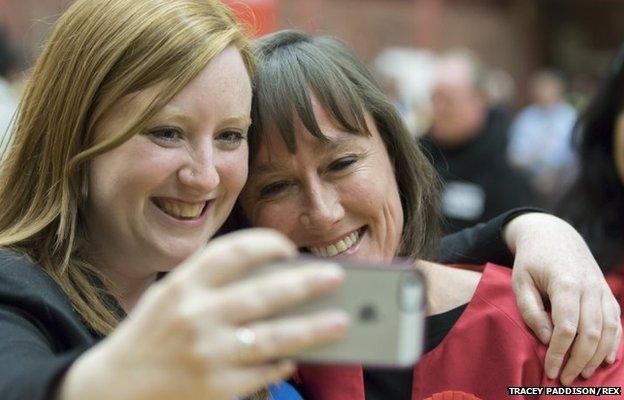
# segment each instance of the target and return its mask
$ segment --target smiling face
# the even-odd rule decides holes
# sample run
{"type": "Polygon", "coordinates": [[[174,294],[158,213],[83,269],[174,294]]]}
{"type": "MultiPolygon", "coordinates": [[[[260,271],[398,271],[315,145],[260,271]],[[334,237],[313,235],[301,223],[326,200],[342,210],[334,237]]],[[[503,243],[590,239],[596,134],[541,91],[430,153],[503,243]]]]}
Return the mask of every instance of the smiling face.
{"type": "MultiPolygon", "coordinates": [[[[202,72],[149,121],[146,130],[141,134],[135,135],[118,147],[95,158],[90,165],[89,190],[85,215],[91,252],[100,264],[122,266],[140,273],[151,273],[170,269],[205,244],[222,224],[229,213],[246,180],[248,152],[246,136],[250,121],[251,89],[248,73],[237,48],[229,47],[213,59],[202,72]]],[[[155,92],[152,88],[122,99],[107,112],[96,127],[96,141],[128,129],[128,124],[147,107],[155,92]]]]}
{"type": "Polygon", "coordinates": [[[332,121],[315,97],[311,95],[314,115],[323,134],[330,140],[326,144],[310,134],[299,121],[295,121],[296,153],[291,153],[277,131],[273,128],[266,132],[266,140],[261,144],[251,166],[249,180],[241,196],[241,205],[247,217],[253,226],[274,228],[288,236],[300,247],[320,256],[333,256],[369,260],[390,261],[395,255],[399,246],[403,225],[403,213],[392,165],[378,131],[370,115],[365,116],[371,136],[361,135],[345,132],[332,121]]]}

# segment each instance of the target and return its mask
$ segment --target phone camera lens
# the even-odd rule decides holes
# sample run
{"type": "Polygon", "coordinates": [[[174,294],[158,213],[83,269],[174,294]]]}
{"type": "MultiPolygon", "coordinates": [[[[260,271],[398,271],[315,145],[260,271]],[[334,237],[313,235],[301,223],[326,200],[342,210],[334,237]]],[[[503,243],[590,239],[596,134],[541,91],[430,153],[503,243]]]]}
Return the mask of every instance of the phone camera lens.
{"type": "Polygon", "coordinates": [[[366,304],[360,308],[358,315],[360,321],[365,322],[373,322],[377,320],[378,318],[378,314],[377,310],[374,305],[366,304]]]}

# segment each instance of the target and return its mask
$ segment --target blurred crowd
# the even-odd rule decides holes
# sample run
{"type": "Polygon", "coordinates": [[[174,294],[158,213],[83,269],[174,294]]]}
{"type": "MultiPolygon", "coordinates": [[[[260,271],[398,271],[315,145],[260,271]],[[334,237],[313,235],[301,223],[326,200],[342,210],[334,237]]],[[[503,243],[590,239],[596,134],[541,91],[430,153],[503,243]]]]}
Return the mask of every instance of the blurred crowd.
{"type": "MultiPolygon", "coordinates": [[[[464,48],[451,50],[437,54],[427,50],[399,48],[388,48],[373,61],[373,68],[381,85],[402,115],[415,140],[419,140],[431,159],[443,181],[441,208],[446,219],[444,231],[450,233],[486,220],[516,206],[527,205],[553,208],[573,181],[579,168],[571,143],[577,111],[568,101],[576,94],[568,92],[565,76],[553,68],[534,71],[525,90],[521,91],[509,72],[484,65],[474,52],[464,48]],[[521,98],[519,91],[529,95],[521,98]]],[[[14,115],[25,74],[15,43],[11,43],[5,30],[0,27],[0,150],[7,145],[9,125],[14,115]]],[[[583,104],[584,100],[575,98],[574,104],[583,104]]]]}
{"type": "Polygon", "coordinates": [[[431,159],[443,181],[441,207],[446,220],[444,230],[450,233],[486,220],[505,210],[522,205],[530,205],[553,208],[574,179],[577,169],[577,162],[572,146],[572,134],[578,111],[568,102],[566,79],[555,69],[536,70],[528,81],[528,105],[518,107],[516,84],[510,74],[503,70],[487,68],[469,49],[455,49],[439,54],[429,52],[393,49],[383,52],[375,61],[375,68],[384,87],[403,115],[415,138],[419,140],[431,159]]]}
{"type": "MultiPolygon", "coordinates": [[[[445,219],[444,231],[450,233],[489,219],[513,207],[531,205],[552,209],[575,178],[577,163],[571,144],[572,132],[578,111],[566,100],[570,97],[564,76],[553,68],[535,71],[528,84],[529,103],[520,107],[517,85],[509,72],[484,65],[470,49],[454,49],[437,55],[427,50],[392,48],[384,51],[375,59],[372,66],[380,83],[403,117],[415,140],[419,140],[431,159],[443,181],[441,206],[445,219]]],[[[4,147],[8,142],[8,128],[15,111],[24,74],[15,44],[10,42],[5,30],[0,27],[0,144],[4,147]]]]}

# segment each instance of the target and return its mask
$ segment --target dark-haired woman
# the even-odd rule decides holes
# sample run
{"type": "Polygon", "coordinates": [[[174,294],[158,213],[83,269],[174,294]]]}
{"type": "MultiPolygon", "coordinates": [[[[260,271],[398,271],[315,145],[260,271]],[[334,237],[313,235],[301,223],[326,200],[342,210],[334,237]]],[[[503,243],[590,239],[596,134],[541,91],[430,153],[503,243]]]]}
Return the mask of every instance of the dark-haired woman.
{"type": "MultiPolygon", "coordinates": [[[[415,368],[390,373],[353,366],[301,366],[297,379],[306,397],[313,399],[350,400],[367,398],[420,399],[452,390],[461,390],[485,399],[504,398],[509,386],[553,386],[542,364],[547,350],[522,322],[511,288],[511,270],[488,264],[481,273],[421,261],[435,239],[437,219],[436,176],[423,154],[409,137],[396,111],[377,87],[365,66],[341,42],[329,37],[310,37],[297,31],[282,31],[263,38],[256,43],[255,52],[258,62],[254,80],[256,92],[252,115],[254,122],[250,132],[250,175],[239,200],[241,217],[254,226],[276,229],[286,235],[299,247],[321,257],[389,262],[397,256],[408,258],[422,271],[427,281],[427,294],[429,334],[426,353],[415,368]]],[[[613,385],[624,380],[624,367],[618,362],[593,374],[589,385],[613,385]]],[[[622,357],[618,325],[613,332],[618,353],[608,355],[611,362],[622,357]]],[[[567,366],[560,380],[569,385],[575,373],[567,366]]],[[[603,359],[599,357],[582,371],[589,376],[603,359]]],[[[602,342],[595,347],[600,354],[608,347],[602,342]]]]}
{"type": "Polygon", "coordinates": [[[621,305],[624,305],[624,46],[622,46],[599,90],[577,122],[574,138],[574,144],[579,154],[580,164],[579,175],[571,188],[560,203],[559,214],[568,220],[577,228],[587,241],[621,305]]]}

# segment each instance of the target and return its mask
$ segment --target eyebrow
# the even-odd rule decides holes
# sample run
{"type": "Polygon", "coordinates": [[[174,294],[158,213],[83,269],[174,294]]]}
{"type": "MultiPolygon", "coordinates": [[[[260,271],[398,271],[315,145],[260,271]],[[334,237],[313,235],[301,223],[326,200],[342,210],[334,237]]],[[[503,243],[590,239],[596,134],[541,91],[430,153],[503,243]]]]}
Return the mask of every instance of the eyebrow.
{"type": "Polygon", "coordinates": [[[152,118],[152,120],[159,121],[157,120],[166,119],[185,122],[189,122],[190,120],[189,116],[185,113],[179,108],[167,105],[156,112],[152,118]]]}
{"type": "MultiPolygon", "coordinates": [[[[167,119],[189,123],[194,120],[187,114],[183,112],[180,108],[172,106],[165,106],[164,108],[157,112],[152,120],[167,119]]],[[[216,130],[218,130],[225,126],[236,125],[243,127],[246,129],[251,125],[251,118],[247,115],[233,115],[220,120],[216,130]]]]}
{"type": "MultiPolygon", "coordinates": [[[[349,136],[343,136],[338,138],[330,139],[326,142],[319,140],[316,141],[315,147],[318,149],[325,149],[330,151],[335,152],[339,151],[347,147],[358,136],[349,134],[349,136]]],[[[254,175],[257,175],[275,173],[285,170],[286,168],[278,164],[270,163],[264,163],[253,167],[254,175]]]]}
{"type": "Polygon", "coordinates": [[[236,116],[231,116],[226,118],[221,121],[220,122],[218,126],[219,128],[224,126],[233,125],[238,125],[247,128],[251,125],[252,122],[250,117],[246,115],[238,115],[236,116]]]}

